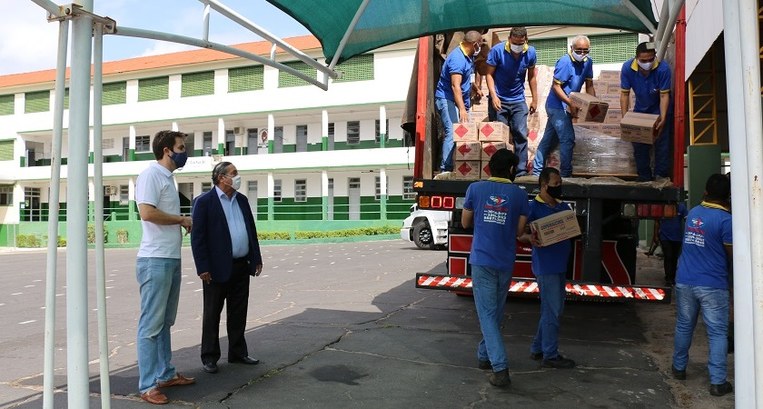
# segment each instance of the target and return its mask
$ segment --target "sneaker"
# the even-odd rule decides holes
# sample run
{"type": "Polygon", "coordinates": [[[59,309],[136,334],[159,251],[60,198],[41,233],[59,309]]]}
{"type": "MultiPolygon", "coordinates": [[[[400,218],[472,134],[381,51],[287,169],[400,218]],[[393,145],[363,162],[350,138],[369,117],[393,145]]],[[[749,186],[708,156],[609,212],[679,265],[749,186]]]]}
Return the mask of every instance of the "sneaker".
{"type": "Polygon", "coordinates": [[[711,384],[710,389],[710,394],[714,396],[722,396],[729,393],[733,391],[732,385],[728,381],[722,384],[711,384]]]}
{"type": "Polygon", "coordinates": [[[671,371],[674,379],[681,380],[686,380],[686,370],[679,370],[673,366],[672,365],[671,371]]]}
{"type": "Polygon", "coordinates": [[[540,367],[563,369],[567,369],[574,368],[576,364],[573,360],[565,358],[559,354],[557,357],[550,359],[543,359],[540,367]]]}
{"type": "Polygon", "coordinates": [[[531,352],[530,357],[531,360],[537,361],[542,359],[543,357],[543,353],[541,352],[531,352]]]}
{"type": "Polygon", "coordinates": [[[488,360],[479,360],[478,363],[478,368],[484,370],[492,369],[492,366],[490,361],[488,360]]]}
{"type": "Polygon", "coordinates": [[[492,372],[488,375],[488,379],[490,383],[494,386],[499,387],[505,387],[511,384],[510,375],[509,377],[508,368],[498,372],[492,372]]]}

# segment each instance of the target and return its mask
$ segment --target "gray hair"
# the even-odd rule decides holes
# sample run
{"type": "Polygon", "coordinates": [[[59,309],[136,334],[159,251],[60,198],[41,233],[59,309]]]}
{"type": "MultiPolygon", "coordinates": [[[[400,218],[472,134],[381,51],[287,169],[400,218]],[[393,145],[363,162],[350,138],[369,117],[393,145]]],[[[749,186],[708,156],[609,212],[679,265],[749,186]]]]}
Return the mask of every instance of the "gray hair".
{"type": "Polygon", "coordinates": [[[580,41],[585,41],[588,45],[590,48],[590,40],[587,36],[583,35],[576,35],[571,42],[571,46],[573,46],[573,47],[580,41]]]}
{"type": "Polygon", "coordinates": [[[478,31],[474,30],[471,30],[465,33],[464,39],[466,42],[471,43],[479,42],[482,38],[482,34],[478,31]]]}

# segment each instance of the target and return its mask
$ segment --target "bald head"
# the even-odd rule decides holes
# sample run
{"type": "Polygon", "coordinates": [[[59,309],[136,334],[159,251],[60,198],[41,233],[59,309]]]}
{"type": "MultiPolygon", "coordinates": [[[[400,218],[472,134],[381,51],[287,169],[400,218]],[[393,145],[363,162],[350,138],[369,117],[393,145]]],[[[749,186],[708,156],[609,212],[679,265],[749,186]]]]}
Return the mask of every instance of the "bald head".
{"type": "Polygon", "coordinates": [[[470,43],[480,42],[482,37],[481,33],[480,32],[475,30],[470,30],[472,31],[469,31],[465,34],[464,41],[470,43]]]}

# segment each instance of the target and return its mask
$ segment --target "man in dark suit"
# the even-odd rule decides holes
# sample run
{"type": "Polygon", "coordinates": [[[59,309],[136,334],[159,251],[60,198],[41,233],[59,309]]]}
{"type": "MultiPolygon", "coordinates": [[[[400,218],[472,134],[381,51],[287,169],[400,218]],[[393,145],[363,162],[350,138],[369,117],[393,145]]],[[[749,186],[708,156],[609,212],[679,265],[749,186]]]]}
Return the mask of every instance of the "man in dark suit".
{"type": "Polygon", "coordinates": [[[194,226],[191,237],[192,249],[198,276],[203,282],[203,314],[201,356],[204,372],[214,373],[218,371],[217,362],[221,356],[219,341],[220,315],[224,304],[227,303],[227,332],[229,340],[228,362],[256,365],[259,360],[249,356],[244,334],[247,314],[250,276],[259,276],[262,270],[262,259],[251,209],[246,196],[237,192],[242,182],[235,166],[229,162],[221,162],[214,167],[212,174],[213,189],[197,198],[194,205],[192,215],[194,226]]]}

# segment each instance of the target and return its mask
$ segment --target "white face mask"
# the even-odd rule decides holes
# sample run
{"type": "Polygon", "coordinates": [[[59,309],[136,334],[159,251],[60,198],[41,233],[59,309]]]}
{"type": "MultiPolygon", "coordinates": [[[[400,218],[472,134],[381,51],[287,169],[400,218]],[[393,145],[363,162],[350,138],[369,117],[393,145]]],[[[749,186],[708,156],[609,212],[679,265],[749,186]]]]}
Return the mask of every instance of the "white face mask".
{"type": "Polygon", "coordinates": [[[637,60],[637,63],[638,65],[642,70],[649,71],[652,69],[653,62],[642,62],[637,60]]]}
{"type": "Polygon", "coordinates": [[[479,45],[475,47],[473,55],[474,57],[478,56],[481,50],[481,48],[479,45]]]}
{"type": "Polygon", "coordinates": [[[584,60],[586,56],[585,54],[579,54],[573,51],[572,54],[572,55],[575,60],[575,61],[580,62],[584,60]]]}
{"type": "Polygon", "coordinates": [[[518,54],[524,51],[524,44],[521,45],[517,45],[512,43],[511,45],[510,43],[510,48],[512,52],[518,54]]]}
{"type": "Polygon", "coordinates": [[[239,190],[239,189],[241,186],[241,177],[240,175],[236,175],[231,178],[231,187],[235,190],[239,190]]]}

